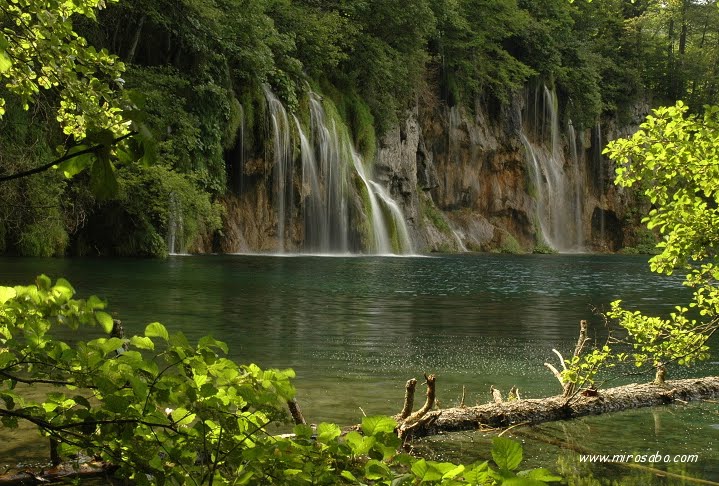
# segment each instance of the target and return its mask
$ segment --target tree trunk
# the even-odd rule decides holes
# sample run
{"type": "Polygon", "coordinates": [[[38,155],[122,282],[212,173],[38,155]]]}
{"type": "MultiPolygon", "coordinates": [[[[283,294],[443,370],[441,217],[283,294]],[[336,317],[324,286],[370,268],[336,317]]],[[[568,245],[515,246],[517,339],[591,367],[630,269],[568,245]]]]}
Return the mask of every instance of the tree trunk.
{"type": "Polygon", "coordinates": [[[130,63],[133,61],[136,51],[140,39],[143,26],[146,19],[146,15],[142,15],[136,29],[133,41],[127,55],[127,62],[130,63]]]}
{"type": "Polygon", "coordinates": [[[666,381],[664,387],[653,384],[632,384],[595,392],[591,392],[592,396],[579,395],[570,401],[560,395],[543,399],[526,399],[461,408],[453,408],[433,411],[428,413],[414,425],[405,438],[415,438],[447,432],[474,430],[484,427],[503,428],[518,424],[534,424],[617,411],[672,403],[678,401],[709,399],[719,396],[719,377],[702,378],[666,381]]]}

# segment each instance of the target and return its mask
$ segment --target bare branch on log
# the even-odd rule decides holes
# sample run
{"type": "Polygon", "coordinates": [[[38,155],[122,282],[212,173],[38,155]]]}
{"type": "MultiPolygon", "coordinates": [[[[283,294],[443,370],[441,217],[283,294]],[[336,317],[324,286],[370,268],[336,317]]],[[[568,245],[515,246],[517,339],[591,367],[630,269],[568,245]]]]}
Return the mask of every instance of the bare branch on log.
{"type": "MultiPolygon", "coordinates": [[[[586,344],[589,340],[588,336],[587,338],[588,323],[586,320],[580,320],[580,330],[578,338],[573,355],[574,359],[580,356],[586,344]]],[[[566,398],[570,398],[575,394],[576,390],[576,383],[570,383],[572,382],[564,384],[564,391],[563,396],[566,398]]]]}
{"type": "Polygon", "coordinates": [[[578,339],[573,355],[575,357],[579,356],[583,350],[584,347],[589,339],[587,336],[588,324],[587,320],[580,320],[580,331],[578,339]]]}
{"type": "Polygon", "coordinates": [[[496,389],[492,384],[490,387],[490,392],[493,398],[494,402],[498,404],[503,402],[502,396],[500,390],[496,389]]]}
{"type": "Polygon", "coordinates": [[[405,396],[403,408],[399,416],[400,421],[404,420],[409,417],[412,412],[414,404],[414,397],[417,381],[416,379],[412,378],[406,382],[405,396]]]}
{"type": "Polygon", "coordinates": [[[436,377],[432,373],[431,375],[425,375],[427,388],[427,394],[425,403],[422,408],[408,417],[405,421],[403,425],[405,424],[409,425],[418,421],[428,413],[431,411],[434,406],[436,395],[436,387],[435,389],[436,377]]]}
{"type": "Polygon", "coordinates": [[[567,367],[566,364],[562,355],[558,350],[553,348],[552,350],[558,357],[563,370],[567,371],[567,367]]]}
{"type": "Polygon", "coordinates": [[[561,373],[550,363],[546,362],[544,364],[545,368],[546,367],[550,370],[560,383],[560,384],[564,389],[564,380],[561,373]]]}
{"type": "MultiPolygon", "coordinates": [[[[405,441],[412,437],[413,431],[417,428],[424,428],[433,424],[439,415],[441,415],[441,410],[432,414],[430,412],[434,406],[436,398],[436,379],[435,375],[425,375],[427,390],[427,395],[425,403],[421,409],[416,412],[411,414],[401,422],[397,428],[397,433],[400,438],[405,441]]],[[[407,390],[410,391],[410,384],[413,393],[416,383],[409,383],[413,380],[407,381],[407,390]]],[[[407,406],[407,401],[404,405],[407,406]]]]}
{"type": "Polygon", "coordinates": [[[666,370],[666,366],[662,363],[658,363],[656,366],[656,373],[655,377],[654,384],[661,386],[665,385],[666,370]]]}

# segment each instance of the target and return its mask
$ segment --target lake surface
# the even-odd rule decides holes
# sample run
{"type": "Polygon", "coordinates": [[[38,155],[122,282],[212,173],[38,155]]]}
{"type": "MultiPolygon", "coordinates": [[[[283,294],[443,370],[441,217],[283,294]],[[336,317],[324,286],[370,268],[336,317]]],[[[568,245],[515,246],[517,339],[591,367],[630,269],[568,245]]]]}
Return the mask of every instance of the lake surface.
{"type": "MultiPolygon", "coordinates": [[[[141,333],[148,322],[161,321],[171,330],[182,330],[191,340],[209,334],[229,344],[232,358],[266,367],[294,368],[298,399],[309,422],[357,423],[363,414],[395,414],[401,409],[405,380],[430,372],[438,375],[438,398],[442,407],[457,405],[465,386],[467,404],[488,402],[490,384],[506,391],[515,384],[526,398],[556,394],[560,386],[542,364],[555,358],[551,348],[562,349],[567,356],[573,349],[580,319],[590,319],[590,334],[604,336],[603,320],[594,314],[620,296],[628,306],[666,314],[688,294],[677,278],[660,278],[649,272],[645,257],[585,255],[466,255],[394,258],[389,257],[225,256],[174,256],[164,260],[118,259],[34,259],[0,258],[0,284],[29,283],[39,273],[69,278],[82,298],[94,293],[107,300],[129,333],[141,333]]],[[[540,464],[554,468],[572,455],[556,443],[580,443],[584,449],[601,454],[637,453],[700,454],[699,463],[654,466],[719,482],[719,417],[716,404],[705,404],[642,410],[532,428],[514,435],[526,443],[528,457],[541,458],[540,464]]],[[[473,433],[434,438],[425,442],[439,457],[469,460],[487,456],[489,436],[473,433]]],[[[641,476],[636,484],[646,484],[647,473],[658,484],[674,484],[672,478],[623,467],[595,466],[589,471],[599,477],[641,476]]],[[[689,370],[671,370],[673,377],[717,374],[715,360],[689,370]]],[[[0,445],[0,464],[29,459],[33,454],[16,443],[9,458],[0,445]]],[[[605,385],[651,380],[651,374],[627,376],[619,369],[605,385]]]]}

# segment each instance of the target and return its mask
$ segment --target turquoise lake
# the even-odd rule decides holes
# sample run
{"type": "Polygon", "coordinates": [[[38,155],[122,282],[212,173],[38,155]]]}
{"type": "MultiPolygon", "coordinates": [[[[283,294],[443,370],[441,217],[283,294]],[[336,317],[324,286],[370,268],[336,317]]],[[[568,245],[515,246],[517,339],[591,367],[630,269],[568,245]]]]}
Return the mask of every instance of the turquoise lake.
{"type": "MultiPolygon", "coordinates": [[[[458,404],[465,387],[467,404],[488,402],[490,384],[505,391],[517,385],[525,399],[557,394],[560,386],[542,363],[556,360],[552,347],[569,354],[576,341],[579,319],[590,320],[590,334],[601,340],[607,332],[598,313],[619,297],[630,307],[665,315],[687,298],[679,278],[658,277],[649,272],[646,257],[606,255],[530,255],[522,256],[470,254],[436,257],[173,256],[165,260],[121,259],[52,259],[0,258],[0,285],[28,283],[39,273],[68,278],[83,298],[93,293],[109,301],[111,311],[124,323],[127,333],[141,333],[147,323],[159,320],[171,330],[182,330],[191,340],[209,334],[229,344],[231,357],[242,362],[253,362],[263,367],[294,368],[298,400],[310,422],[331,421],[346,425],[358,422],[364,414],[395,414],[401,409],[405,380],[428,373],[438,375],[438,397],[442,408],[458,404]]],[[[703,403],[639,410],[515,430],[510,436],[524,441],[528,463],[625,484],[691,484],[672,475],[719,481],[719,406],[711,401],[703,403]],[[684,464],[655,464],[651,467],[671,474],[624,466],[579,464],[577,450],[603,454],[699,454],[699,462],[684,464]]],[[[437,458],[471,460],[487,458],[492,435],[477,432],[446,435],[422,441],[418,446],[437,458]]],[[[40,460],[28,436],[1,430],[0,465],[40,460]]],[[[652,375],[629,370],[614,370],[603,386],[651,380],[652,375]]],[[[671,378],[717,374],[718,360],[713,359],[691,369],[670,370],[671,378]]]]}

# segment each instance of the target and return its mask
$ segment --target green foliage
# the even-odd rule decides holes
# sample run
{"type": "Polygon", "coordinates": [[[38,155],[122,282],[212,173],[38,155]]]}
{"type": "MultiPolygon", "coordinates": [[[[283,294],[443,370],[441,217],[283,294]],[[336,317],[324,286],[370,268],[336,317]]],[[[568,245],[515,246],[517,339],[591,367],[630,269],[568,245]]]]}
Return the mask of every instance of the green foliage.
{"type": "MultiPolygon", "coordinates": [[[[127,132],[127,126],[122,118],[115,85],[123,70],[123,64],[106,51],[98,51],[74,32],[72,18],[78,15],[95,18],[96,10],[105,3],[98,0],[79,0],[75,2],[27,0],[8,1],[0,2],[4,29],[0,35],[0,77],[7,81],[6,86],[10,92],[20,97],[22,105],[26,109],[37,99],[41,90],[58,89],[61,104],[57,115],[65,133],[79,141],[84,139],[88,133],[109,130],[114,134],[120,135],[127,132]]],[[[4,112],[5,98],[0,98],[0,117],[4,112]]]]}
{"type": "MultiPolygon", "coordinates": [[[[536,72],[507,50],[507,46],[511,44],[515,37],[527,28],[530,18],[526,11],[519,8],[515,0],[466,0],[460,1],[444,0],[433,5],[438,24],[436,39],[437,51],[442,60],[442,73],[445,85],[456,96],[462,96],[466,104],[472,106],[475,98],[486,93],[490,93],[503,102],[507,102],[512,94],[523,86],[524,82],[536,72]]],[[[459,98],[451,101],[458,102],[459,98]]]]}
{"type": "Polygon", "coordinates": [[[429,54],[426,49],[427,42],[435,28],[435,18],[428,0],[409,2],[392,0],[383,2],[348,2],[340,12],[349,18],[351,42],[347,47],[351,55],[341,63],[338,70],[327,74],[338,85],[348,84],[354,87],[370,108],[375,121],[376,132],[382,134],[394,123],[403,118],[406,109],[413,100],[421,81],[429,54]]]}
{"type": "Polygon", "coordinates": [[[566,369],[562,369],[562,381],[564,384],[571,383],[577,385],[576,390],[586,386],[594,386],[596,383],[596,378],[600,373],[616,366],[617,361],[624,361],[626,356],[622,354],[615,354],[614,348],[606,344],[600,347],[595,347],[579,356],[575,356],[565,361],[566,369]]]}
{"type": "Polygon", "coordinates": [[[500,233],[499,250],[499,252],[503,253],[514,254],[520,254],[524,253],[524,250],[520,244],[514,236],[508,232],[504,231],[500,233]]]}
{"type": "Polygon", "coordinates": [[[612,141],[604,151],[617,163],[617,184],[626,187],[638,187],[654,207],[643,220],[649,229],[658,231],[663,238],[656,246],[661,252],[649,260],[652,271],[669,275],[679,271],[685,274],[684,284],[694,290],[688,306],[680,306],[666,319],[648,316],[622,308],[619,302],[613,303],[610,316],[616,318],[627,331],[634,349],[633,358],[638,367],[646,363],[662,365],[673,360],[685,365],[708,357],[706,342],[719,326],[719,290],[716,286],[719,260],[716,250],[719,240],[719,193],[717,183],[719,176],[719,107],[707,106],[704,116],[689,115],[687,106],[680,101],[674,106],[657,109],[631,138],[612,141]],[[696,320],[688,315],[689,309],[700,317],[696,320]]]}
{"type": "Polygon", "coordinates": [[[171,333],[160,322],[147,325],[142,335],[124,337],[106,309],[106,304],[94,295],[86,300],[74,299],[74,289],[64,278],[52,281],[42,274],[32,286],[0,287],[0,420],[5,427],[17,428],[22,421],[35,425],[42,436],[58,442],[62,456],[83,451],[119,466],[116,475],[132,480],[134,484],[306,484],[329,485],[338,483],[390,485],[426,483],[448,485],[541,485],[562,480],[544,469],[517,471],[522,459],[521,444],[501,437],[493,439],[492,456],[497,469],[484,462],[468,466],[428,461],[397,452],[402,444],[395,432],[398,423],[388,417],[364,417],[360,431],[343,434],[337,425],[322,422],[315,429],[301,424],[295,427],[293,436],[274,436],[267,430],[270,424],[286,421],[285,403],[294,396],[291,370],[262,370],[254,364],[239,365],[226,358],[227,345],[208,336],[192,346],[181,333],[171,333]],[[90,340],[67,343],[53,336],[53,332],[65,328],[91,335],[90,340]],[[48,391],[40,402],[23,395],[18,383],[41,385],[48,391]]]}
{"type": "Polygon", "coordinates": [[[175,251],[191,251],[198,246],[199,240],[221,227],[221,210],[219,205],[211,202],[208,194],[200,190],[196,179],[159,165],[148,167],[130,166],[119,171],[120,189],[117,198],[103,205],[100,211],[94,216],[80,238],[82,247],[89,246],[87,250],[80,249],[81,253],[85,251],[99,251],[104,254],[131,255],[140,255],[160,257],[167,255],[168,245],[166,240],[171,224],[175,223],[175,251]]]}
{"type": "Polygon", "coordinates": [[[330,98],[340,119],[348,126],[354,146],[365,160],[373,160],[377,149],[377,139],[375,129],[375,121],[369,106],[358,94],[356,90],[346,86],[339,89],[327,81],[321,84],[321,92],[330,98]]]}
{"type": "Polygon", "coordinates": [[[69,238],[67,233],[57,213],[49,217],[44,223],[32,223],[25,227],[17,244],[17,248],[20,255],[27,256],[45,257],[56,256],[63,256],[67,247],[69,238]]]}
{"type": "Polygon", "coordinates": [[[157,143],[157,159],[183,172],[194,173],[208,192],[215,194],[224,192],[226,180],[224,161],[224,149],[234,141],[240,121],[239,106],[232,92],[218,84],[209,74],[196,79],[170,68],[132,68],[127,72],[128,84],[139,92],[146,123],[157,143]]]}
{"type": "Polygon", "coordinates": [[[542,241],[538,243],[537,243],[534,248],[533,247],[532,253],[537,254],[555,254],[558,252],[543,241],[542,241]]]}
{"type": "Polygon", "coordinates": [[[420,197],[420,202],[422,215],[429,220],[432,225],[444,235],[452,237],[453,233],[444,215],[434,204],[431,200],[424,200],[424,197],[420,197]]]}

